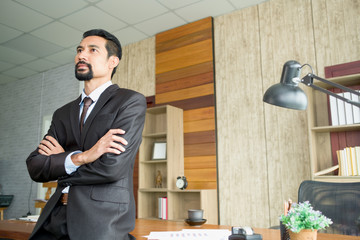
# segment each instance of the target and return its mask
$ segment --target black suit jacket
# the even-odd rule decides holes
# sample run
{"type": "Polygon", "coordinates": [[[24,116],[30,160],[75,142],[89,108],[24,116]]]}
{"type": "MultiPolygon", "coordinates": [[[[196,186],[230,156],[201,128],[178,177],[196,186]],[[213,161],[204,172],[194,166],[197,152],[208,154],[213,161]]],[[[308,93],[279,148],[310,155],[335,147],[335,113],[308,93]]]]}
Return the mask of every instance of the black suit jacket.
{"type": "Polygon", "coordinates": [[[133,170],[135,157],[141,142],[146,110],[146,101],[143,95],[127,89],[122,89],[115,85],[111,85],[101,95],[85,123],[82,133],[80,135],[79,120],[79,105],[81,98],[69,103],[57,110],[54,114],[48,134],[54,137],[64,149],[64,153],[47,156],[39,154],[37,149],[29,155],[26,161],[30,176],[34,181],[43,182],[58,180],[58,186],[55,192],[46,205],[34,229],[32,236],[38,231],[57,203],[65,187],[70,186],[67,209],[67,225],[70,238],[75,240],[79,239],[94,240],[127,239],[128,233],[133,230],[135,223],[135,203],[133,195],[133,170]],[[119,155],[111,154],[105,154],[94,162],[80,166],[71,176],[66,173],[64,165],[65,159],[68,154],[76,150],[88,151],[109,129],[120,128],[127,132],[122,136],[128,141],[125,152],[119,155]]]}

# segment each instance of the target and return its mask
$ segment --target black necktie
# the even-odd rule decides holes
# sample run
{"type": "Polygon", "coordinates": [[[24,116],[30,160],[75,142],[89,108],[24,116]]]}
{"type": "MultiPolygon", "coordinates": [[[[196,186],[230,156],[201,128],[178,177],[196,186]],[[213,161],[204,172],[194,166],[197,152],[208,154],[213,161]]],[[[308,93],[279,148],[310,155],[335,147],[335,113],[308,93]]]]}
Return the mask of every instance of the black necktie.
{"type": "Polygon", "coordinates": [[[85,97],[84,100],[84,104],[80,120],[80,130],[81,132],[84,124],[84,120],[89,107],[92,103],[93,102],[91,98],[87,97],[85,97]]]}

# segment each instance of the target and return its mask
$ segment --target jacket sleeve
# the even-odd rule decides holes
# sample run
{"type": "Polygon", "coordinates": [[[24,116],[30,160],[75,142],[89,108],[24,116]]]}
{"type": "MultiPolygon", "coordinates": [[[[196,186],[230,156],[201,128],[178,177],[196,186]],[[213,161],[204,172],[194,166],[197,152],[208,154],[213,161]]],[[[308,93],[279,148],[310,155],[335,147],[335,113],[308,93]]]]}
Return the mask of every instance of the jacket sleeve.
{"type": "Polygon", "coordinates": [[[129,175],[129,171],[132,171],[135,157],[142,139],[142,131],[144,126],[146,107],[146,101],[144,96],[138,93],[130,96],[126,103],[118,112],[111,127],[112,128],[122,128],[126,133],[120,136],[128,140],[128,144],[126,147],[125,145],[126,151],[118,155],[109,153],[104,154],[94,162],[80,166],[77,171],[68,176],[59,179],[57,183],[61,186],[65,186],[84,185],[109,183],[117,181],[129,175]]]}
{"type": "MultiPolygon", "coordinates": [[[[65,170],[64,163],[66,156],[72,152],[66,152],[59,154],[52,155],[48,156],[40,154],[38,151],[38,148],[30,154],[26,160],[28,171],[31,179],[37,182],[45,182],[57,180],[60,177],[68,175],[65,170]]],[[[59,141],[57,138],[55,122],[57,112],[55,112],[52,121],[50,128],[47,134],[53,137],[59,141]]]]}

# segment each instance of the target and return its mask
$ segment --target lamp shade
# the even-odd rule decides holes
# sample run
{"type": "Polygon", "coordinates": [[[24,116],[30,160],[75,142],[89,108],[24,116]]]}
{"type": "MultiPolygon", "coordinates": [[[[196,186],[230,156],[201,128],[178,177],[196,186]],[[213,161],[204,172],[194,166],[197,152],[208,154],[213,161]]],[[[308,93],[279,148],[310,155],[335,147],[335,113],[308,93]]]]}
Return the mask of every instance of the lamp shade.
{"type": "Polygon", "coordinates": [[[301,66],[298,62],[292,60],[287,62],[284,64],[280,83],[274,85],[269,88],[265,93],[263,97],[263,101],[270,104],[282,107],[299,110],[305,110],[307,107],[307,97],[304,91],[298,86],[298,82],[292,80],[295,78],[299,78],[300,74],[301,66]]]}

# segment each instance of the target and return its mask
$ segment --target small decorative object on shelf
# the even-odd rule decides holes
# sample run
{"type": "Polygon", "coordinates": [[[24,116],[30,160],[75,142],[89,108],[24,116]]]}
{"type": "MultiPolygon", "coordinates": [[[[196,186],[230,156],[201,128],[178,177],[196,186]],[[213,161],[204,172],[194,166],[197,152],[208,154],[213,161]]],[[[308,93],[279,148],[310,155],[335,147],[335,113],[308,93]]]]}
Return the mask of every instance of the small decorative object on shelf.
{"type": "Polygon", "coordinates": [[[166,142],[155,142],[153,148],[153,152],[152,159],[155,160],[165,160],[167,158],[166,155],[166,142]]]}
{"type": "Polygon", "coordinates": [[[176,181],[176,185],[180,190],[184,190],[186,188],[188,184],[187,180],[185,176],[178,176],[176,181]]]}
{"type": "Polygon", "coordinates": [[[290,239],[293,240],[307,239],[312,240],[316,240],[317,236],[317,230],[321,229],[325,229],[327,227],[332,224],[332,220],[323,215],[320,211],[314,210],[310,203],[307,201],[298,204],[293,202],[290,209],[286,215],[284,213],[280,218],[280,220],[285,226],[289,231],[290,239]]]}
{"type": "Polygon", "coordinates": [[[158,188],[162,188],[162,175],[160,170],[158,170],[156,177],[156,183],[155,187],[158,188]]]}

